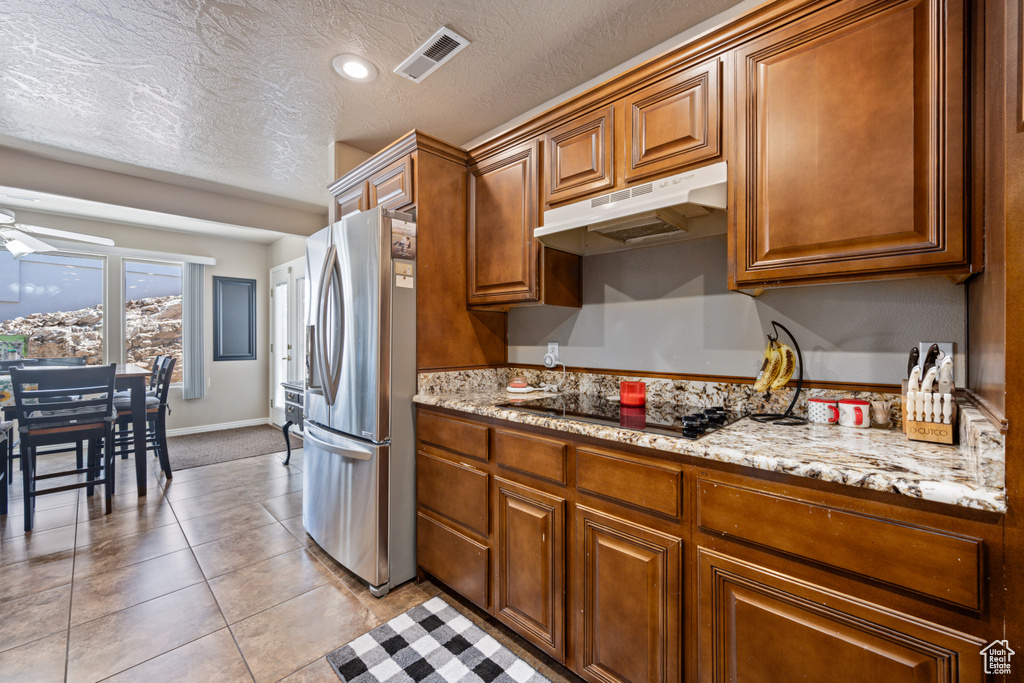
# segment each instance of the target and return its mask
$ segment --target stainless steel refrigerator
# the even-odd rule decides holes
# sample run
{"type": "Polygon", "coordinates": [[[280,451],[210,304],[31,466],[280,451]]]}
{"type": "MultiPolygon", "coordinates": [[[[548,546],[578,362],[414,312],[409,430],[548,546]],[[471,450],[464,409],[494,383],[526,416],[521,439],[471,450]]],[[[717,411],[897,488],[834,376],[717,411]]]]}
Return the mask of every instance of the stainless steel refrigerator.
{"type": "Polygon", "coordinates": [[[332,557],[368,583],[373,594],[379,597],[415,575],[415,471],[413,397],[416,385],[415,222],[406,214],[377,209],[354,214],[309,237],[306,248],[307,295],[306,326],[307,358],[303,455],[303,523],[308,533],[332,557]]]}

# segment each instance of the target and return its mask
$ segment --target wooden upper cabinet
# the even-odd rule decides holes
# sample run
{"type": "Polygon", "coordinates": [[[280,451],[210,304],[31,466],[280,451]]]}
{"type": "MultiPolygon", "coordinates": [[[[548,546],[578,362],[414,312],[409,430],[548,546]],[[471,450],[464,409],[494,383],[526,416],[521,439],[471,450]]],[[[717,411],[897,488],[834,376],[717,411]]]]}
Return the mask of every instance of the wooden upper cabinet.
{"type": "Polygon", "coordinates": [[[611,189],[614,184],[614,147],[613,142],[614,106],[605,108],[579,117],[545,134],[544,203],[548,205],[567,201],[601,189],[611,189]]]}
{"type": "Polygon", "coordinates": [[[369,209],[369,188],[367,182],[363,182],[350,189],[343,192],[336,197],[336,220],[340,220],[355,213],[369,209]]]}
{"type": "Polygon", "coordinates": [[[721,111],[720,64],[718,58],[687,69],[624,97],[625,117],[625,181],[630,182],[685,167],[721,155],[721,111]]]}
{"type": "Polygon", "coordinates": [[[884,681],[888,683],[977,682],[984,680],[980,651],[985,641],[804,582],[735,558],[702,548],[698,550],[699,588],[699,680],[705,683],[735,681],[746,683],[807,680],[824,681],[884,681]]]}
{"type": "Polygon", "coordinates": [[[970,274],[970,241],[965,221],[965,93],[964,4],[962,0],[844,0],[748,43],[731,54],[735,87],[736,137],[730,217],[730,283],[733,287],[894,277],[905,274],[970,274]]]}
{"type": "Polygon", "coordinates": [[[539,246],[532,235],[540,220],[538,170],[540,143],[533,141],[469,167],[468,304],[497,304],[536,300],[539,292],[537,267],[539,246]]]}
{"type": "Polygon", "coordinates": [[[397,160],[369,179],[369,208],[380,206],[389,209],[399,209],[409,206],[415,201],[414,194],[413,156],[409,154],[397,160]]]}

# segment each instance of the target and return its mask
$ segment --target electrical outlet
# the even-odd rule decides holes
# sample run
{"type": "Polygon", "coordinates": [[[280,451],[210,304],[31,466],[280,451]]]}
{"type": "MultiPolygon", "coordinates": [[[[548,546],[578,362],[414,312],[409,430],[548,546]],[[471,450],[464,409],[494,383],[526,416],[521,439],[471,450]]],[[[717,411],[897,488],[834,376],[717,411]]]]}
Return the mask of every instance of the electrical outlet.
{"type": "Polygon", "coordinates": [[[954,342],[930,342],[919,342],[920,363],[923,364],[928,350],[932,345],[934,343],[938,344],[940,352],[940,358],[947,356],[953,357],[954,351],[954,342]]]}
{"type": "Polygon", "coordinates": [[[558,348],[559,346],[558,342],[548,342],[548,348],[543,360],[546,367],[553,368],[560,363],[558,348]]]}

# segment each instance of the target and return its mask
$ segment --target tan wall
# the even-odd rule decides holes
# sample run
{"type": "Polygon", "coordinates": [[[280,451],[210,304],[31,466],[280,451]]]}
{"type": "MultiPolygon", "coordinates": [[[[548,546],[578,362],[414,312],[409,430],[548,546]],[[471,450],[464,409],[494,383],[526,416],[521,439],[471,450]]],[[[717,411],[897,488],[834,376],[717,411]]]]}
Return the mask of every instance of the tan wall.
{"type": "MultiPolygon", "coordinates": [[[[26,223],[111,237],[119,247],[217,258],[217,265],[207,267],[204,328],[205,334],[207,390],[204,398],[185,401],[181,397],[181,387],[172,387],[170,397],[171,414],[168,419],[168,429],[173,430],[247,420],[266,419],[269,413],[269,367],[268,254],[270,247],[266,244],[233,240],[186,233],[156,230],[124,225],[19,211],[18,219],[26,223]],[[212,361],[212,279],[214,275],[257,280],[257,361],[212,361]]],[[[108,256],[106,301],[107,310],[118,310],[123,300],[123,285],[120,256],[108,256]]],[[[108,362],[120,362],[123,332],[120,326],[107,324],[108,362]]]]}
{"type": "Polygon", "coordinates": [[[305,255],[305,237],[286,236],[269,245],[268,250],[268,268],[274,268],[278,266],[289,262],[305,255]]]}

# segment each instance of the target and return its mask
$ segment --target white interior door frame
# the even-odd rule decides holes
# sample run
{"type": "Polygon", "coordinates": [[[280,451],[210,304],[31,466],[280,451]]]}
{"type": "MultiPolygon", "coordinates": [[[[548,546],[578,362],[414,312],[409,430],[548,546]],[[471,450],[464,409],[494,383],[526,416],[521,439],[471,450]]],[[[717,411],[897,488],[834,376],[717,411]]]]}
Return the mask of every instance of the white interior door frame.
{"type": "Polygon", "coordinates": [[[304,326],[303,313],[304,257],[270,269],[270,352],[271,375],[270,400],[270,423],[281,427],[285,421],[284,391],[281,387],[281,382],[301,380],[303,365],[302,331],[304,326]]]}

